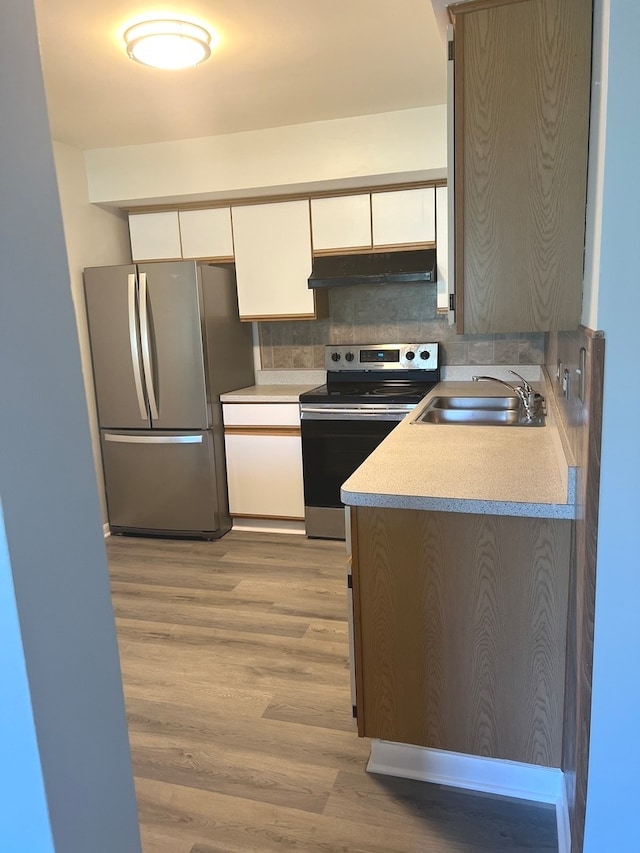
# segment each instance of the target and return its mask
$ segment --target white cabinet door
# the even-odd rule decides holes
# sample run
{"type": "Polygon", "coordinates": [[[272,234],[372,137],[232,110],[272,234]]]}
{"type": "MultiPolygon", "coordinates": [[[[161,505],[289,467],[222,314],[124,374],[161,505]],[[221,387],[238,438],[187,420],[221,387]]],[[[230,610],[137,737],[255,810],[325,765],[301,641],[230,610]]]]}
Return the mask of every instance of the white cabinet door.
{"type": "Polygon", "coordinates": [[[304,519],[304,503],[302,473],[301,439],[299,435],[278,435],[274,434],[244,433],[225,433],[229,508],[231,516],[250,516],[268,518],[282,518],[300,520],[304,519]]]}
{"type": "Polygon", "coordinates": [[[130,214],[129,219],[129,228],[133,261],[156,260],[172,260],[181,259],[182,255],[181,250],[179,220],[177,211],[142,214],[130,214]]]}
{"type": "Polygon", "coordinates": [[[312,265],[309,200],[232,207],[232,216],[239,309],[240,318],[247,320],[311,318],[315,316],[314,292],[306,286],[312,265]]]}
{"type": "Polygon", "coordinates": [[[311,215],[313,248],[314,252],[348,248],[371,248],[371,213],[370,194],[349,195],[348,196],[311,199],[311,215]]]}
{"type": "Polygon", "coordinates": [[[439,314],[447,314],[450,318],[450,323],[454,322],[451,316],[455,313],[449,310],[449,297],[453,290],[453,277],[450,263],[451,249],[449,238],[448,188],[446,186],[436,187],[436,243],[437,265],[437,309],[439,314]]]}
{"type": "Polygon", "coordinates": [[[231,223],[231,214],[229,206],[219,208],[185,211],[179,211],[180,232],[183,258],[195,259],[202,258],[229,259],[233,258],[233,243],[231,223]]]}
{"type": "Polygon", "coordinates": [[[435,191],[433,187],[415,189],[375,193],[371,195],[372,211],[373,245],[377,247],[435,242],[435,191]]]}

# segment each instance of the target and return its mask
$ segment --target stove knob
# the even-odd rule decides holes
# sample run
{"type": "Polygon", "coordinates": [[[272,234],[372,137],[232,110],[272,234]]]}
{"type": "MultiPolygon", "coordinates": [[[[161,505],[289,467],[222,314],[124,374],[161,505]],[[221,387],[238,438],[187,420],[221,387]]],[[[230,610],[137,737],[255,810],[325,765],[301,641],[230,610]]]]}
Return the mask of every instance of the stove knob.
{"type": "Polygon", "coordinates": [[[333,352],[331,355],[331,360],[334,362],[338,362],[340,359],[341,358],[340,353],[336,352],[333,352]]]}
{"type": "Polygon", "coordinates": [[[430,353],[428,350],[424,350],[420,352],[420,358],[423,360],[428,360],[430,357],[430,353]]]}
{"type": "Polygon", "coordinates": [[[348,352],[347,354],[346,352],[345,358],[347,362],[352,362],[354,359],[354,353],[350,352],[348,352]]]}
{"type": "Polygon", "coordinates": [[[415,357],[415,353],[412,351],[407,351],[405,356],[407,360],[412,361],[415,357]]]}

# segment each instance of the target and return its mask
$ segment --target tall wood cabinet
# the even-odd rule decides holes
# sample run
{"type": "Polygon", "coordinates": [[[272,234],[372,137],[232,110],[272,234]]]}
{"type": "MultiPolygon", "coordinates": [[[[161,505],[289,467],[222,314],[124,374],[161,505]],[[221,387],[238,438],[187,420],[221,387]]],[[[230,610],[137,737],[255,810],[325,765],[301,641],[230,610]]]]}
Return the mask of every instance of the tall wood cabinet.
{"type": "Polygon", "coordinates": [[[580,320],[582,293],[590,87],[592,0],[474,0],[449,7],[454,28],[455,246],[456,318],[459,333],[538,331],[575,328],[580,320]]]}

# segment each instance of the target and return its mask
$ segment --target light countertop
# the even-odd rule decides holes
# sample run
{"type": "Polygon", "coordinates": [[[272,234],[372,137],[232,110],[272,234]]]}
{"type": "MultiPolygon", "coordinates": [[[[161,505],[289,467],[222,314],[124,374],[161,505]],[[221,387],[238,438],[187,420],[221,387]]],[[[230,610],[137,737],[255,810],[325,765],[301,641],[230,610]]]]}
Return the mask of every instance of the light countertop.
{"type": "Polygon", "coordinates": [[[298,403],[300,394],[318,386],[317,385],[307,384],[301,385],[289,384],[257,384],[220,395],[221,402],[226,403],[298,403]]]}
{"type": "MultiPolygon", "coordinates": [[[[575,518],[576,470],[565,455],[556,423],[551,392],[541,383],[535,383],[547,399],[547,419],[545,427],[525,427],[419,424],[413,423],[434,396],[478,395],[478,384],[465,381],[440,382],[377,448],[343,485],[341,492],[343,502],[348,505],[430,510],[530,517],[575,518]]],[[[500,396],[505,391],[486,383],[482,390],[483,396],[500,396]]]]}

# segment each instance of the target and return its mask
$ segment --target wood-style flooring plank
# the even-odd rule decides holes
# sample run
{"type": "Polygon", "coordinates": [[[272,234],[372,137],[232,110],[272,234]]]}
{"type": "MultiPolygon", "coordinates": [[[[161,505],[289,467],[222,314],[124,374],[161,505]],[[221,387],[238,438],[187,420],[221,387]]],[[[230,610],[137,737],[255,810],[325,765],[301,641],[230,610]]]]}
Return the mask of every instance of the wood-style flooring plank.
{"type": "MultiPolygon", "coordinates": [[[[225,795],[139,779],[136,786],[141,821],[166,832],[170,826],[177,830],[176,837],[182,840],[186,834],[194,842],[190,853],[206,853],[223,849],[227,853],[280,853],[284,850],[297,850],[306,853],[335,853],[339,851],[378,853],[443,853],[446,849],[406,831],[401,824],[391,829],[318,814],[305,814],[294,808],[247,801],[225,795]]],[[[490,853],[486,850],[472,848],[474,853],[490,853]]]]}
{"type": "Polygon", "coordinates": [[[300,721],[295,725],[284,725],[277,719],[263,717],[259,725],[239,714],[230,716],[225,709],[184,709],[169,703],[153,702],[129,698],[127,715],[130,735],[138,743],[149,743],[148,735],[157,743],[164,737],[169,744],[184,736],[192,744],[207,745],[212,749],[223,749],[229,752],[250,751],[258,765],[265,759],[283,757],[298,765],[322,768],[336,772],[360,770],[368,759],[368,743],[354,737],[354,731],[326,731],[324,735],[300,721]]]}
{"type": "Polygon", "coordinates": [[[107,543],[114,606],[144,853],[279,853],[284,850],[331,853],[550,853],[558,848],[547,844],[550,823],[544,810],[533,813],[549,823],[541,828],[512,802],[500,800],[504,821],[492,801],[485,808],[477,795],[401,780],[383,780],[366,773],[369,742],[357,737],[351,713],[346,612],[345,557],[343,544],[276,534],[232,533],[212,543],[113,537],[107,543]]]}
{"type": "MultiPolygon", "coordinates": [[[[337,730],[350,733],[352,736],[357,730],[352,714],[350,688],[348,683],[334,686],[331,690],[319,691],[315,688],[305,688],[301,686],[294,691],[282,690],[275,693],[271,701],[263,713],[262,718],[307,726],[337,730]]],[[[366,751],[368,756],[368,741],[366,751]]]]}
{"type": "Polygon", "coordinates": [[[228,795],[241,800],[293,807],[302,812],[323,813],[337,774],[336,770],[300,763],[290,753],[279,756],[258,753],[237,747],[231,748],[218,735],[213,742],[182,732],[177,736],[138,733],[134,740],[133,766],[135,776],[169,782],[176,785],[228,795]]]}

